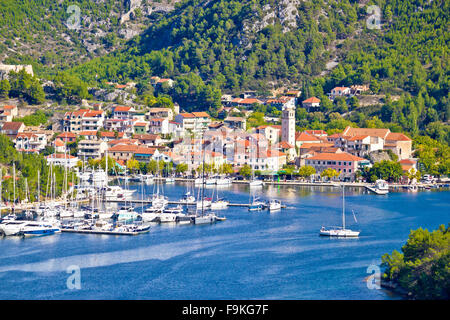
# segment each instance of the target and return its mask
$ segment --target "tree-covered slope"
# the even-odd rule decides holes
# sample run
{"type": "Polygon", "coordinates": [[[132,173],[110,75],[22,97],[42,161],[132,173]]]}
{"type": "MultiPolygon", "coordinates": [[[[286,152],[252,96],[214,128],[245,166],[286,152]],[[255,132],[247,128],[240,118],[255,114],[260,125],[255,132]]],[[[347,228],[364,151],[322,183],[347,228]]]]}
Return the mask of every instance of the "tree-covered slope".
{"type": "Polygon", "coordinates": [[[33,64],[35,71],[41,76],[53,75],[55,69],[64,69],[106,54],[121,47],[128,39],[142,32],[152,23],[154,9],[172,10],[175,0],[166,1],[132,0],[76,0],[72,1],[64,0],[59,1],[51,0],[0,0],[0,62],[9,63],[22,63],[33,64]]]}
{"type": "Polygon", "coordinates": [[[441,225],[437,230],[430,232],[421,228],[410,232],[409,238],[406,243],[401,249],[402,253],[394,250],[391,255],[387,254],[383,255],[382,260],[382,264],[386,269],[383,275],[383,280],[392,282],[408,293],[410,298],[419,299],[441,299],[448,300],[450,297],[450,230],[448,226],[441,225]]]}
{"type": "MultiPolygon", "coordinates": [[[[414,1],[386,0],[364,2],[344,0],[280,1],[258,0],[227,1],[223,0],[188,0],[177,4],[176,9],[151,26],[141,35],[129,42],[127,48],[75,68],[75,72],[87,81],[94,83],[95,76],[112,81],[124,81],[128,79],[147,81],[151,75],[185,77],[191,73],[197,75],[208,85],[230,92],[246,89],[266,90],[278,86],[301,86],[307,96],[315,95],[323,98],[331,88],[338,85],[369,84],[374,93],[398,95],[405,94],[405,101],[409,104],[408,96],[421,97],[426,101],[426,106],[411,111],[405,106],[398,113],[409,114],[419,128],[427,116],[433,121],[447,121],[449,114],[448,80],[449,74],[448,59],[449,43],[448,22],[449,2],[442,0],[432,1],[418,0],[414,1]],[[367,9],[374,4],[380,8],[381,29],[368,28],[368,20],[372,15],[367,9]],[[338,63],[333,69],[333,61],[338,63]]],[[[389,110],[385,115],[387,121],[400,121],[389,110]]]]}

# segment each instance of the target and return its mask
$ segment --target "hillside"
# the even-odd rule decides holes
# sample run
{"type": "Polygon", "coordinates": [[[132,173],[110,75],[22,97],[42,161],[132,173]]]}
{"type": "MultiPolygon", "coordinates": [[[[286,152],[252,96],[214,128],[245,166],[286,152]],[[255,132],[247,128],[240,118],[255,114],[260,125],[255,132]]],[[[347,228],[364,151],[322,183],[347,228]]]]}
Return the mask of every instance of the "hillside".
{"type": "Polygon", "coordinates": [[[159,1],[137,0],[97,0],[93,1],[81,0],[72,1],[26,0],[14,1],[0,0],[0,62],[7,64],[21,63],[32,64],[38,75],[43,76],[54,74],[55,70],[67,68],[100,56],[121,48],[126,41],[142,32],[156,19],[162,14],[173,9],[173,4],[178,0],[159,1]]]}

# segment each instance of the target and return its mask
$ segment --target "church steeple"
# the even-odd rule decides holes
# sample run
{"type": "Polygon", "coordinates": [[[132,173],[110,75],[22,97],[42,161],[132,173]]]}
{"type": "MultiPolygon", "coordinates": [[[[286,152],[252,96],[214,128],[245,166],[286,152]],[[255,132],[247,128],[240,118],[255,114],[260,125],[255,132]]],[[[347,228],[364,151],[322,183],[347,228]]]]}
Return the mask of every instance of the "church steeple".
{"type": "Polygon", "coordinates": [[[293,146],[295,146],[295,106],[290,105],[288,106],[283,107],[282,114],[282,141],[286,141],[287,142],[293,146]]]}

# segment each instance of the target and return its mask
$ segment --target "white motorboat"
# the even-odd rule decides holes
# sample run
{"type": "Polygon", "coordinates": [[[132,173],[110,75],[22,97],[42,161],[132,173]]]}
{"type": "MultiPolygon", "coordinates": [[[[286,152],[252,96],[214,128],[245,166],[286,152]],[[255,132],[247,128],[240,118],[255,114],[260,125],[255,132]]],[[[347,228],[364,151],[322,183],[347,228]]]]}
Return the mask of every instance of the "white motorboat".
{"type": "Polygon", "coordinates": [[[203,183],[203,179],[201,178],[196,178],[194,181],[194,185],[202,185],[203,183]]]}
{"type": "Polygon", "coordinates": [[[28,222],[21,226],[20,230],[18,234],[27,237],[35,236],[39,236],[52,235],[56,233],[61,233],[61,232],[60,228],[53,225],[49,223],[43,222],[39,222],[31,221],[33,222],[28,222]]]}
{"type": "Polygon", "coordinates": [[[217,184],[216,183],[217,179],[215,178],[209,178],[205,180],[205,185],[209,186],[217,184]]]}
{"type": "Polygon", "coordinates": [[[111,219],[114,215],[115,214],[111,211],[112,212],[99,212],[99,219],[104,220],[111,219]]]}
{"type": "Polygon", "coordinates": [[[142,213],[142,221],[147,222],[158,222],[161,212],[149,212],[145,211],[147,212],[142,213]]]}
{"type": "Polygon", "coordinates": [[[268,207],[270,212],[271,211],[276,211],[281,210],[281,208],[282,206],[280,201],[276,199],[274,199],[270,201],[268,207]]]}
{"type": "Polygon", "coordinates": [[[384,195],[389,193],[389,187],[388,183],[384,180],[380,179],[378,179],[373,186],[367,186],[366,188],[375,193],[379,195],[384,195]]]}
{"type": "Polygon", "coordinates": [[[105,170],[99,169],[100,170],[93,171],[91,177],[92,185],[93,183],[94,187],[102,187],[107,186],[108,182],[107,174],[105,170]]]}
{"type": "Polygon", "coordinates": [[[259,187],[263,186],[263,181],[261,180],[252,180],[254,181],[250,181],[249,184],[250,187],[259,187]]]}
{"type": "Polygon", "coordinates": [[[172,213],[164,212],[159,215],[159,219],[161,223],[175,223],[176,221],[177,215],[176,213],[172,213]]]}
{"type": "Polygon", "coordinates": [[[125,189],[119,186],[108,186],[104,188],[104,197],[106,201],[111,200],[130,200],[135,190],[131,190],[125,189]]]}
{"type": "Polygon", "coordinates": [[[177,223],[183,225],[191,224],[193,222],[191,218],[191,216],[184,214],[178,214],[176,220],[177,223]]]}
{"type": "Polygon", "coordinates": [[[66,209],[62,208],[64,209],[59,210],[59,215],[61,219],[68,218],[70,218],[74,216],[74,211],[71,209],[70,208],[66,209]]]}
{"type": "Polygon", "coordinates": [[[231,185],[232,183],[231,179],[227,178],[217,178],[215,182],[217,186],[218,185],[222,186],[227,185],[231,185]]]}
{"type": "Polygon", "coordinates": [[[183,207],[181,205],[177,205],[179,206],[169,208],[165,208],[163,211],[163,213],[172,213],[176,214],[184,212],[183,211],[183,207]]]}
{"type": "Polygon", "coordinates": [[[174,183],[175,181],[175,179],[170,177],[166,177],[168,178],[165,178],[165,182],[168,183],[174,183]]]}
{"type": "Polygon", "coordinates": [[[20,231],[22,226],[26,224],[28,222],[32,222],[34,221],[16,220],[9,220],[2,222],[0,225],[0,231],[6,236],[10,236],[17,235],[20,231]]]}
{"type": "Polygon", "coordinates": [[[128,208],[121,208],[118,212],[118,221],[132,221],[136,220],[139,215],[135,210],[134,212],[134,208],[130,207],[128,208]]]}
{"type": "Polygon", "coordinates": [[[333,227],[325,228],[323,225],[318,233],[322,236],[337,237],[358,237],[360,233],[360,231],[355,231],[348,229],[346,229],[345,220],[345,203],[344,188],[344,184],[342,187],[342,204],[343,202],[342,209],[342,227],[333,227]]]}

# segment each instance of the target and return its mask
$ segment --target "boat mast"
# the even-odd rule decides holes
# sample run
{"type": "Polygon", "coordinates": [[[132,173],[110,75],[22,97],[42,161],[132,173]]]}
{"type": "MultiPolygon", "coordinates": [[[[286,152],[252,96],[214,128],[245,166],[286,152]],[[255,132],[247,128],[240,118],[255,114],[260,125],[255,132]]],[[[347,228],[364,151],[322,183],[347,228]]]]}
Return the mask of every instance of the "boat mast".
{"type": "Polygon", "coordinates": [[[202,205],[202,217],[204,214],[204,193],[205,175],[205,158],[204,141],[204,133],[203,131],[202,138],[202,150],[203,154],[202,169],[202,205]]]}
{"type": "Polygon", "coordinates": [[[15,212],[15,162],[13,162],[13,212],[15,212]]]}
{"type": "Polygon", "coordinates": [[[344,190],[345,186],[343,184],[342,189],[343,202],[342,211],[342,216],[343,230],[345,230],[345,203],[344,190]]]}
{"type": "Polygon", "coordinates": [[[40,170],[38,170],[38,174],[37,187],[37,203],[39,203],[40,199],[40,170]]]}

